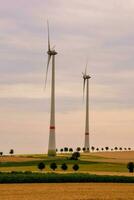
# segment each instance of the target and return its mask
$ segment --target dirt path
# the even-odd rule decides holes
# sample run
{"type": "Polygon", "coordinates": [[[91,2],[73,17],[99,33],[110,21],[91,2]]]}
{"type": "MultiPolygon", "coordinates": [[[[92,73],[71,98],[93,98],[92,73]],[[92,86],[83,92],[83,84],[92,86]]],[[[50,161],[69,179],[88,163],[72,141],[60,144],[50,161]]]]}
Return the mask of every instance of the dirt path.
{"type": "Polygon", "coordinates": [[[0,200],[52,200],[133,200],[134,198],[134,184],[122,184],[102,183],[77,183],[73,184],[66,183],[62,184],[6,184],[0,185],[0,200]]]}

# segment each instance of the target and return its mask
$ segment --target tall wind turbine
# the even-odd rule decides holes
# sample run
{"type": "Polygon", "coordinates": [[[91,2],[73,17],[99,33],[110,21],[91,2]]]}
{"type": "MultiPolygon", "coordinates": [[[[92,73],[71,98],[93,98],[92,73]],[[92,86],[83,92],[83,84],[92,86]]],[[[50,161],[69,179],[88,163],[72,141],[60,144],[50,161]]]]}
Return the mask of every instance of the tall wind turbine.
{"type": "Polygon", "coordinates": [[[48,152],[48,156],[56,156],[56,150],[55,133],[55,56],[57,53],[54,48],[55,47],[51,48],[50,41],[49,27],[49,23],[47,21],[48,35],[48,49],[47,53],[48,55],[48,59],[46,73],[45,88],[46,86],[47,80],[47,76],[50,63],[51,57],[52,59],[52,71],[51,88],[51,100],[50,117],[50,122],[49,139],[48,152]]]}
{"type": "Polygon", "coordinates": [[[85,140],[84,147],[86,152],[89,152],[90,151],[89,138],[89,79],[91,78],[87,73],[87,67],[86,65],[85,72],[81,74],[83,74],[83,96],[84,98],[85,87],[86,89],[86,113],[85,128],[85,140]]]}

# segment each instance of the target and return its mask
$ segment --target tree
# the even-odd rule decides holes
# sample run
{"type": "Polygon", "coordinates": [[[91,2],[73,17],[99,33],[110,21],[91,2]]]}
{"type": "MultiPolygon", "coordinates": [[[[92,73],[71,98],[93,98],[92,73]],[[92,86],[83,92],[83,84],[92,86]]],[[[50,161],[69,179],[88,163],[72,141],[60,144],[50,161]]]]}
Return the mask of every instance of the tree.
{"type": "Polygon", "coordinates": [[[0,152],[0,156],[4,155],[3,154],[3,152],[0,152]]]}
{"type": "Polygon", "coordinates": [[[79,169],[79,165],[75,164],[74,163],[73,167],[72,167],[74,171],[77,171],[79,169]]]}
{"type": "Polygon", "coordinates": [[[93,147],[92,145],[91,150],[94,151],[95,149],[94,145],[93,147]]]}
{"type": "Polygon", "coordinates": [[[84,153],[86,149],[86,148],[84,146],[82,149],[84,153]]]}
{"type": "Polygon", "coordinates": [[[122,151],[122,147],[120,147],[119,150],[122,151]]]}
{"type": "Polygon", "coordinates": [[[64,147],[64,152],[68,152],[68,147],[64,147]]]}
{"type": "Polygon", "coordinates": [[[127,165],[127,169],[128,168],[130,173],[133,173],[134,169],[134,163],[133,162],[129,162],[127,165]]]}
{"type": "Polygon", "coordinates": [[[61,165],[61,169],[65,171],[68,169],[68,165],[67,167],[66,163],[64,163],[61,165]]]}
{"type": "Polygon", "coordinates": [[[9,154],[12,155],[14,154],[14,150],[12,149],[11,148],[9,154]]]}
{"type": "Polygon", "coordinates": [[[55,163],[51,163],[50,166],[51,169],[55,171],[57,167],[57,164],[55,163]]]}
{"type": "Polygon", "coordinates": [[[102,151],[104,151],[104,148],[101,148],[102,151]]]}
{"type": "Polygon", "coordinates": [[[61,154],[63,152],[63,148],[61,148],[60,150],[61,154]]]}
{"type": "Polygon", "coordinates": [[[116,147],[113,149],[117,151],[118,149],[118,147],[116,147]]]}
{"type": "Polygon", "coordinates": [[[58,149],[56,147],[56,152],[58,152],[58,149]]]}
{"type": "Polygon", "coordinates": [[[96,148],[96,151],[99,151],[99,148],[96,148]]]}
{"type": "Polygon", "coordinates": [[[71,148],[69,148],[69,152],[73,152],[73,149],[71,148]]]}
{"type": "Polygon", "coordinates": [[[81,148],[79,147],[78,146],[76,150],[79,152],[81,151],[81,148]]]}
{"type": "Polygon", "coordinates": [[[79,156],[80,158],[80,153],[78,152],[74,152],[71,157],[70,159],[73,160],[78,160],[79,156]]]}
{"type": "Polygon", "coordinates": [[[108,151],[109,149],[109,147],[105,147],[105,150],[108,151]]]}
{"type": "Polygon", "coordinates": [[[128,150],[131,151],[131,148],[129,146],[128,150]]]}
{"type": "Polygon", "coordinates": [[[41,161],[38,165],[38,169],[42,171],[45,167],[45,164],[42,162],[41,161]]]}
{"type": "Polygon", "coordinates": [[[127,148],[124,148],[125,151],[127,151],[127,148]]]}

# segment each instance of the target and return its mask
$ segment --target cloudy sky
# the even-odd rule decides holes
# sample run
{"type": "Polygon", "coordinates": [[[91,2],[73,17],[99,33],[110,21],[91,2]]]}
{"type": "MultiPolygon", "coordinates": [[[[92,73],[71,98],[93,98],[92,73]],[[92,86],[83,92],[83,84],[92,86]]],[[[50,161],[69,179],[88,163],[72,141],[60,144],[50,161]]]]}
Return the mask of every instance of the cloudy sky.
{"type": "Polygon", "coordinates": [[[92,78],[90,82],[90,143],[97,147],[108,146],[112,147],[116,146],[129,147],[133,147],[134,135],[134,30],[134,0],[73,0],[69,1],[65,0],[4,0],[0,0],[0,150],[7,154],[11,147],[18,153],[42,153],[47,151],[49,130],[50,90],[51,70],[49,71],[47,88],[45,93],[43,89],[47,58],[47,31],[46,22],[49,18],[52,45],[56,45],[57,54],[56,58],[56,139],[58,148],[69,146],[74,148],[78,146],[83,146],[84,142],[84,133],[85,105],[82,99],[82,75],[81,73],[84,69],[88,57],[88,71],[92,78]]]}

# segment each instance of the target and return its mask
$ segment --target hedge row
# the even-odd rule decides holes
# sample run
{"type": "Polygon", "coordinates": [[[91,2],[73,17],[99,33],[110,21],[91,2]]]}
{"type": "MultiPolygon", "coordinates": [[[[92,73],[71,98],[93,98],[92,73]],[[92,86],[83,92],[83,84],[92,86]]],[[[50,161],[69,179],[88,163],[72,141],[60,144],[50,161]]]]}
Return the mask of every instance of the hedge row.
{"type": "Polygon", "coordinates": [[[66,174],[50,173],[26,173],[19,172],[15,173],[0,173],[0,183],[66,183],[64,182],[69,183],[92,182],[100,182],[119,183],[134,183],[134,177],[120,176],[101,175],[96,175],[80,173],[70,173],[66,174]]]}

